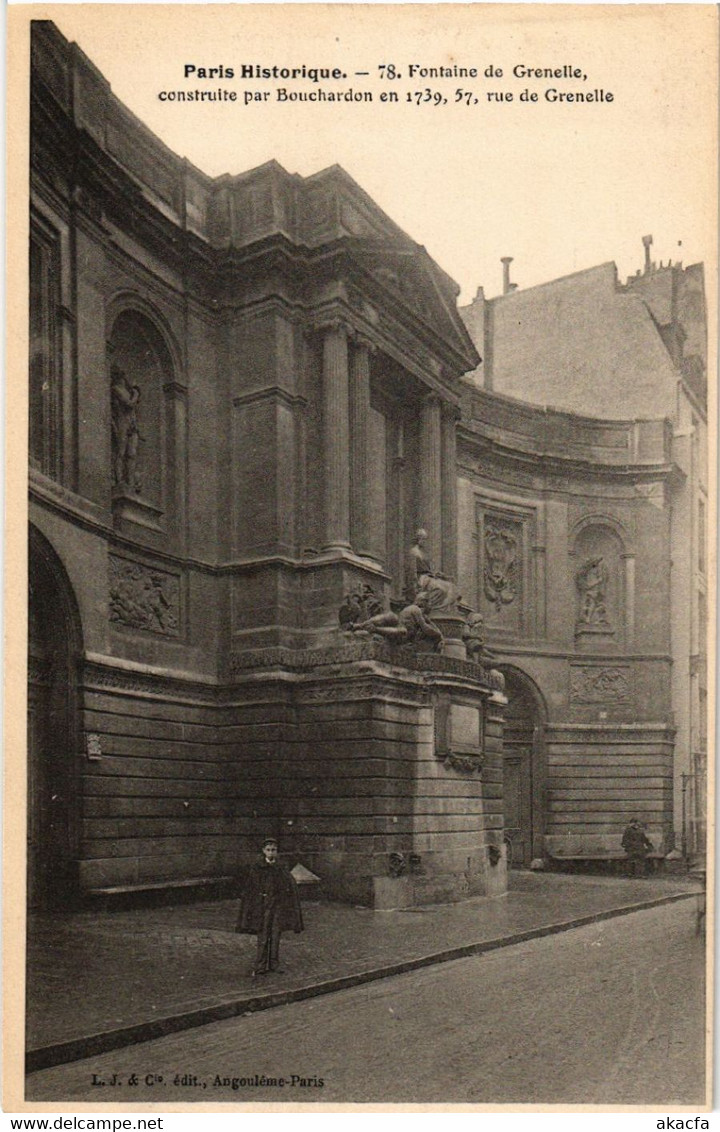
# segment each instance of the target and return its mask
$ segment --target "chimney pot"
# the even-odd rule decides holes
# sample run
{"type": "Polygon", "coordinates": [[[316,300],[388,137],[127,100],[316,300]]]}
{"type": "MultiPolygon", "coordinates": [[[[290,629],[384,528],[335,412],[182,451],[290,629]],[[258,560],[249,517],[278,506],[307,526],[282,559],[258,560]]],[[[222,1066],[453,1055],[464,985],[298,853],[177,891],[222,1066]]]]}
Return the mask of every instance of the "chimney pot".
{"type": "Polygon", "coordinates": [[[653,239],[652,235],[647,235],[642,237],[642,241],[645,253],[645,263],[644,265],[645,273],[649,273],[651,269],[650,252],[650,248],[653,243],[653,239]]]}
{"type": "Polygon", "coordinates": [[[510,265],[515,257],[505,256],[500,258],[503,265],[503,294],[507,294],[511,290],[516,288],[510,283],[510,265]]]}

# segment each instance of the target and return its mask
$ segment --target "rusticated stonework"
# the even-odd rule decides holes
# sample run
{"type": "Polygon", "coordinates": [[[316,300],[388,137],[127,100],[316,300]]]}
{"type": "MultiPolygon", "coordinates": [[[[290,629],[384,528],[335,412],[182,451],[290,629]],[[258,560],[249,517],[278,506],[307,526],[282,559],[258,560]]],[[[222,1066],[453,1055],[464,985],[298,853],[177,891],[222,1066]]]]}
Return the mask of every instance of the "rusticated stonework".
{"type": "Polygon", "coordinates": [[[109,563],[110,576],[109,585],[109,618],[112,623],[128,628],[148,631],[174,637],[180,634],[180,576],[146,566],[138,562],[110,555],[109,563]]]}
{"type": "Polygon", "coordinates": [[[631,700],[630,667],[589,665],[585,666],[571,666],[570,700],[575,703],[626,703],[631,700]]]}

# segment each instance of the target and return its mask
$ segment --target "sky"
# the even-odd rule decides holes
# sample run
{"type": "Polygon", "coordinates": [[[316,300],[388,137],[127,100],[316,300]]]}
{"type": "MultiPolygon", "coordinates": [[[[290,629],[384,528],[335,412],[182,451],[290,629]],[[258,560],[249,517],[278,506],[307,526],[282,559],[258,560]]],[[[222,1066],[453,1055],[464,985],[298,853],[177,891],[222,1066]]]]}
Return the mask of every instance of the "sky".
{"type": "Polygon", "coordinates": [[[268,5],[113,5],[33,5],[31,16],[52,18],[66,37],[75,41],[109,81],[115,94],[171,148],[210,175],[241,173],[273,158],[291,172],[307,175],[338,162],[383,209],[459,283],[466,303],[481,284],[489,297],[502,291],[501,256],[514,256],[510,275],[524,288],[613,259],[623,279],[643,264],[642,236],[652,233],[654,259],[715,262],[716,16],[713,6],[411,5],[396,6],[268,5]],[[340,67],[349,78],[341,83],[240,80],[240,65],[340,67]],[[314,90],[371,90],[373,104],[278,104],[275,89],[314,90]],[[168,104],[157,97],[162,90],[214,89],[216,85],[239,92],[238,103],[168,104]],[[478,67],[479,77],[441,80],[408,76],[411,65],[478,67]],[[586,79],[512,77],[517,65],[536,68],[578,67],[586,79]],[[547,102],[545,90],[612,93],[614,99],[593,103],[547,102]],[[184,75],[184,66],[235,68],[234,80],[201,81],[184,75]],[[449,99],[446,105],[414,102],[415,92],[427,89],[449,99]],[[392,62],[402,78],[381,80],[379,66],[392,62]],[[244,91],[270,92],[270,98],[244,106],[244,91]],[[382,92],[397,91],[399,102],[380,103],[382,92]],[[519,101],[522,90],[538,94],[538,101],[519,101]],[[478,102],[454,101],[459,88],[478,102]],[[513,95],[512,101],[488,101],[489,94],[513,95]],[[489,66],[503,69],[503,77],[484,75],[489,66]]]}

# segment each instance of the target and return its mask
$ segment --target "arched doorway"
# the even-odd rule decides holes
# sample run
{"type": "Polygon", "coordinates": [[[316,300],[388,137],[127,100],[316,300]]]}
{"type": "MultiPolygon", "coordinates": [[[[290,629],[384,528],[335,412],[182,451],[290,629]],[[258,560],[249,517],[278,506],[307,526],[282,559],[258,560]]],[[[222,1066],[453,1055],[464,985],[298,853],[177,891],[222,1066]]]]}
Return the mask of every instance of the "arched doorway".
{"type": "Polygon", "coordinates": [[[503,786],[505,839],[508,846],[508,862],[515,867],[528,866],[533,859],[544,855],[545,781],[545,746],[544,742],[546,715],[542,696],[533,681],[519,670],[511,666],[498,665],[506,680],[505,693],[508,699],[503,736],[503,786]]]}
{"type": "Polygon", "coordinates": [[[77,771],[79,730],[77,716],[77,670],[82,648],[79,618],[74,596],[61,563],[47,541],[31,526],[29,551],[28,648],[28,766],[27,865],[28,906],[32,911],[71,905],[77,891],[78,826],[77,804],[78,796],[77,771]]]}

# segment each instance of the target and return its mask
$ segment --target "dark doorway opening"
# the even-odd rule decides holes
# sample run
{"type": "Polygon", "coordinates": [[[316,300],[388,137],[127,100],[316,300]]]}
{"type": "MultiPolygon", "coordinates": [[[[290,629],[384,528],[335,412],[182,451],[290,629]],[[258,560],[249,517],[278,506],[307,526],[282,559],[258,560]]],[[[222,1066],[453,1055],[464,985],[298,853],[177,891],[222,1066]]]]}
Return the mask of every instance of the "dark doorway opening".
{"type": "Polygon", "coordinates": [[[31,528],[29,553],[28,702],[27,897],[29,909],[35,911],[71,906],[77,897],[77,816],[78,788],[77,775],[79,730],[77,716],[77,673],[81,647],[79,620],[73,595],[60,561],[45,539],[31,528]]]}
{"type": "Polygon", "coordinates": [[[508,863],[514,867],[528,867],[533,859],[544,857],[545,783],[545,715],[542,697],[533,682],[523,672],[508,666],[499,666],[505,677],[508,702],[503,736],[504,770],[503,788],[505,839],[508,850],[508,863]]]}

